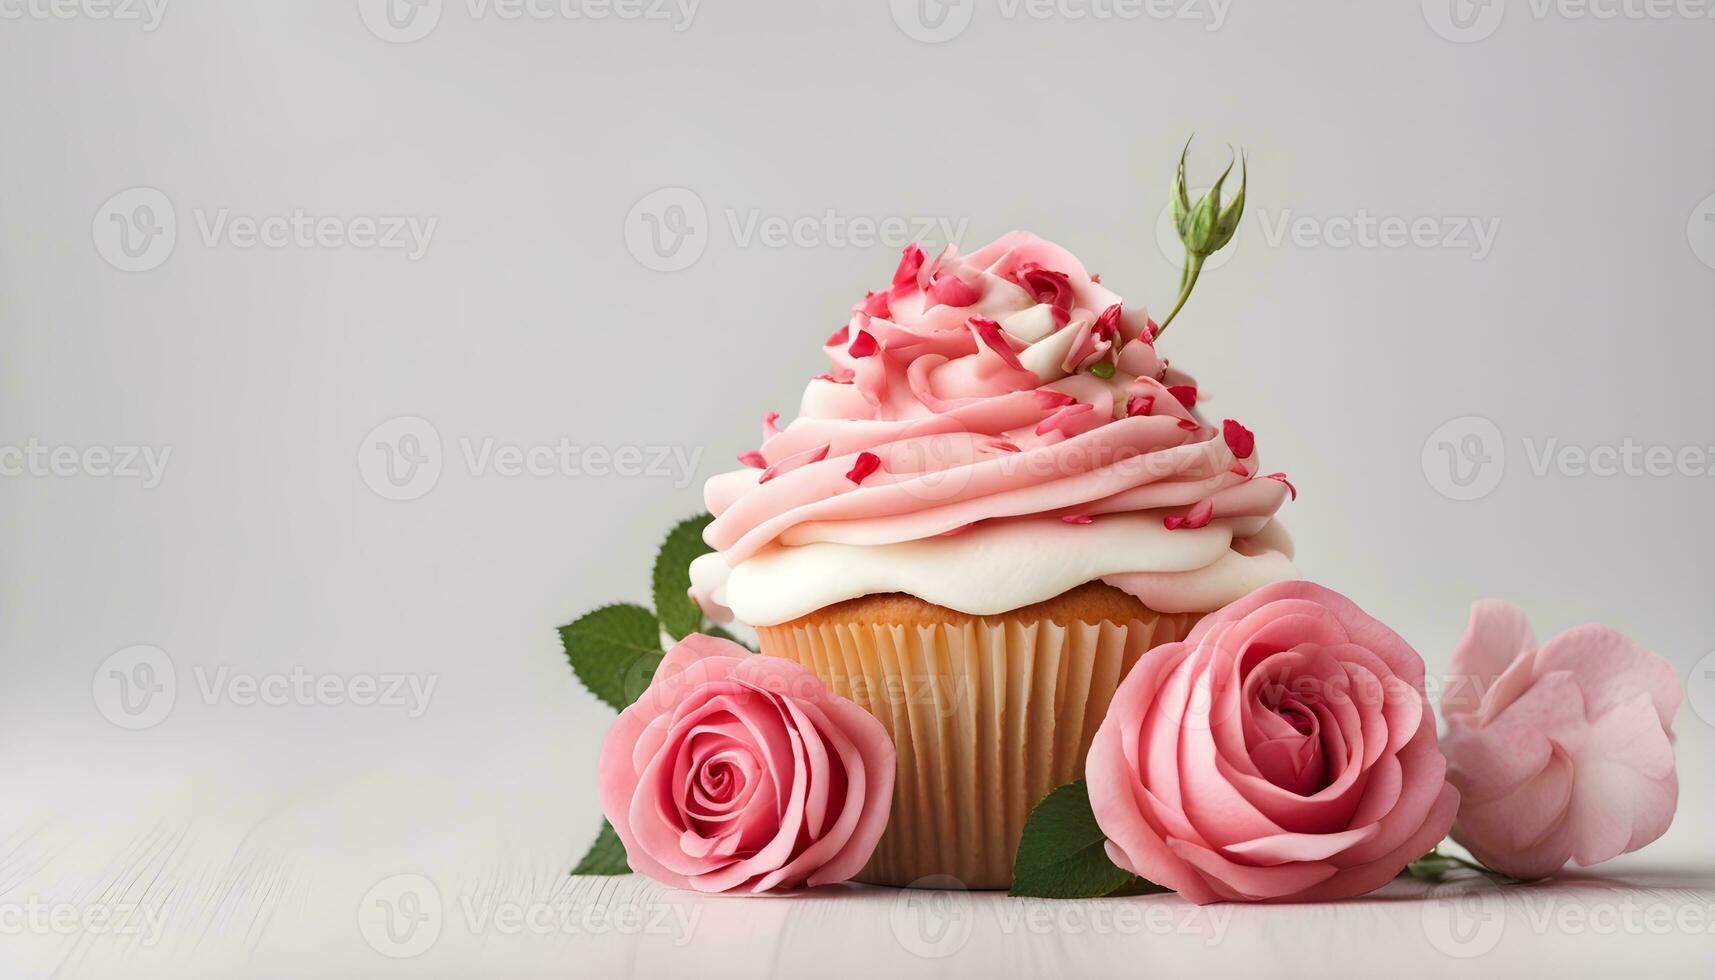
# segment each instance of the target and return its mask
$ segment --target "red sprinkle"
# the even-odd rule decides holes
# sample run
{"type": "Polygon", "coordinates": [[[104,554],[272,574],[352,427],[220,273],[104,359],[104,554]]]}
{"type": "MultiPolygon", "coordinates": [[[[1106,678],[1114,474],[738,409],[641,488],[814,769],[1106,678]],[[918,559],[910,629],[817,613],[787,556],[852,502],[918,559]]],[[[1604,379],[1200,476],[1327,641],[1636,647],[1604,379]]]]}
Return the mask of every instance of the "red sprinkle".
{"type": "Polygon", "coordinates": [[[1192,409],[1196,406],[1198,399],[1198,391],[1195,386],[1185,385],[1176,385],[1167,388],[1168,392],[1174,396],[1185,408],[1192,409]]]}
{"type": "Polygon", "coordinates": [[[1290,491],[1291,499],[1295,501],[1297,496],[1297,492],[1295,487],[1287,478],[1285,472],[1277,472],[1275,473],[1267,474],[1265,478],[1276,480],[1286,485],[1290,491]]]}
{"type": "Polygon", "coordinates": [[[986,444],[983,448],[1008,453],[1018,453],[1022,451],[1021,448],[1014,443],[1003,440],[995,440],[986,444]]]}
{"type": "Polygon", "coordinates": [[[1184,517],[1170,516],[1164,519],[1164,525],[1168,530],[1187,529],[1198,529],[1206,526],[1211,522],[1213,515],[1213,503],[1206,499],[1194,505],[1184,517]]]}
{"type": "Polygon", "coordinates": [[[1072,404],[1076,399],[1072,396],[1054,389],[1036,388],[1033,393],[1040,407],[1046,409],[1057,408],[1072,404]]]}
{"type": "Polygon", "coordinates": [[[1153,409],[1155,399],[1155,395],[1135,395],[1127,402],[1127,417],[1144,416],[1149,415],[1153,409]]]}
{"type": "Polygon", "coordinates": [[[765,412],[763,418],[763,431],[765,439],[780,433],[780,429],[777,423],[780,417],[780,413],[775,411],[765,412]]]}
{"type": "Polygon", "coordinates": [[[849,325],[845,325],[840,327],[836,332],[829,336],[825,343],[826,347],[836,347],[846,345],[849,335],[849,325]]]}
{"type": "Polygon", "coordinates": [[[1226,443],[1236,457],[1241,460],[1250,458],[1254,451],[1255,443],[1255,438],[1253,433],[1241,424],[1231,418],[1223,421],[1223,435],[1226,443]]]}
{"type": "Polygon", "coordinates": [[[855,484],[860,484],[867,477],[876,471],[880,465],[879,457],[871,452],[861,452],[845,477],[855,484]]]}
{"type": "Polygon", "coordinates": [[[1101,277],[1099,273],[1091,273],[1091,279],[1092,283],[1101,284],[1101,277]]]}
{"type": "Polygon", "coordinates": [[[969,318],[968,322],[982,342],[996,352],[1009,367],[1018,370],[1023,370],[1023,366],[1007,340],[1000,330],[998,323],[986,317],[974,316],[969,318]]]}
{"type": "Polygon", "coordinates": [[[766,469],[767,465],[766,461],[761,453],[756,450],[751,450],[739,454],[737,458],[740,463],[748,467],[760,469],[766,469]]]}
{"type": "Polygon", "coordinates": [[[1242,477],[1248,477],[1251,475],[1242,463],[1237,463],[1228,471],[1233,474],[1242,477]]]}
{"type": "Polygon", "coordinates": [[[1140,337],[1146,344],[1153,346],[1156,335],[1159,330],[1158,324],[1151,318],[1146,318],[1145,328],[1140,337]]]}
{"type": "Polygon", "coordinates": [[[1062,515],[1061,520],[1065,523],[1072,525],[1088,525],[1093,523],[1093,519],[1087,515],[1081,514],[1062,515]]]}
{"type": "Polygon", "coordinates": [[[896,287],[908,284],[915,284],[918,273],[925,262],[925,253],[917,243],[911,243],[903,249],[901,261],[892,279],[892,284],[896,287]]]}
{"type": "Polygon", "coordinates": [[[1104,340],[1111,340],[1119,334],[1119,325],[1122,313],[1122,304],[1115,303],[1102,312],[1094,322],[1092,330],[1095,336],[1104,340]]]}
{"type": "Polygon", "coordinates": [[[1093,411],[1095,406],[1085,403],[1080,403],[1060,409],[1038,424],[1034,430],[1036,435],[1044,435],[1057,430],[1064,432],[1072,419],[1085,412],[1093,411]]]}
{"type": "Polygon", "coordinates": [[[848,348],[848,353],[855,358],[861,358],[874,355],[879,349],[879,345],[873,335],[864,330],[860,330],[850,344],[848,348]]]}
{"type": "Polygon", "coordinates": [[[1182,429],[1189,431],[1197,430],[1201,427],[1195,420],[1187,419],[1180,419],[1177,425],[1182,429]]]}

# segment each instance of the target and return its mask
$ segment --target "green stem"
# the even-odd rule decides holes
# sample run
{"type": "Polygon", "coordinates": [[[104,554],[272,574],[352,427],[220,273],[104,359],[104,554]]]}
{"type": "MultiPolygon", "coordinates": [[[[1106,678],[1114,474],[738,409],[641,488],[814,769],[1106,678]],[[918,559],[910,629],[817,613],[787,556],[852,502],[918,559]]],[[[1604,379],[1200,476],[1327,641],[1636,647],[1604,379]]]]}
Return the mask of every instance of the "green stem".
{"type": "Polygon", "coordinates": [[[1191,252],[1187,257],[1187,263],[1182,275],[1182,287],[1176,302],[1172,309],[1156,330],[1155,337],[1159,339],[1184,305],[1198,280],[1205,257],[1191,252]]]}

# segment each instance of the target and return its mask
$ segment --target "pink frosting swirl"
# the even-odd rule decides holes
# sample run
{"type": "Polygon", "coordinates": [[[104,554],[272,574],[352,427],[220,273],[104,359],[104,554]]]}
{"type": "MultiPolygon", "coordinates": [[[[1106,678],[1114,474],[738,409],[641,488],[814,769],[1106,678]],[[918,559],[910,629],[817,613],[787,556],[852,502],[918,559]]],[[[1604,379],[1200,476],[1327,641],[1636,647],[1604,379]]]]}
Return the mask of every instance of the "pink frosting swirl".
{"type": "Polygon", "coordinates": [[[1159,355],[1153,341],[1155,326],[1141,310],[1130,310],[1063,247],[1015,231],[967,256],[950,246],[933,259],[910,245],[886,290],[867,294],[825,345],[832,369],[808,383],[798,419],[782,430],[765,418],[762,447],[740,457],[749,468],[713,477],[704,492],[715,519],[704,536],[731,567],[771,547],[827,542],[876,546],[953,534],[979,523],[1033,518],[1099,525],[1102,516],[1152,511],[1168,529],[1196,529],[1223,520],[1238,539],[1259,533],[1291,491],[1280,475],[1261,473],[1250,431],[1236,421],[1208,424],[1196,413],[1196,382],[1159,355]]]}

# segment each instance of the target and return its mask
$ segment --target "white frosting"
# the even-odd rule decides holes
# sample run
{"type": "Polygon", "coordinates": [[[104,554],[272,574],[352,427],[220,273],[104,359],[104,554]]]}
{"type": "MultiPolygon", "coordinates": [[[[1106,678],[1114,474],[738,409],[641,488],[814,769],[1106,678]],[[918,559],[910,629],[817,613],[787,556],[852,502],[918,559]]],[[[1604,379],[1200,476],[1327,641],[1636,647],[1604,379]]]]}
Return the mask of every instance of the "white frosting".
{"type": "Polygon", "coordinates": [[[1199,529],[1167,530],[1156,512],[1103,516],[1091,525],[1070,525],[1054,517],[983,524],[955,535],[872,545],[820,541],[796,546],[774,545],[729,569],[719,553],[705,554],[692,564],[693,591],[745,624],[760,626],[779,624],[840,601],[872,594],[903,593],[972,615],[997,614],[1049,599],[1085,583],[1102,580],[1135,595],[1149,607],[1163,613],[1202,612],[1220,607],[1269,582],[1296,578],[1290,541],[1277,522],[1223,518],[1199,529]]]}

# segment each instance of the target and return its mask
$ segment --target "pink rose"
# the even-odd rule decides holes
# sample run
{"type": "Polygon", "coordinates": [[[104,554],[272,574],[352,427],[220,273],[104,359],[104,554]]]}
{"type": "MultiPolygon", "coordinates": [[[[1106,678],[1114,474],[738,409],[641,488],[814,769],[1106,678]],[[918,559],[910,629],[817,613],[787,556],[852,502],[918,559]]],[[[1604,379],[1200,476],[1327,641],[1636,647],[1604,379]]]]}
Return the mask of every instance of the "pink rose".
{"type": "Polygon", "coordinates": [[[1384,884],[1442,840],[1453,821],[1459,794],[1445,782],[1446,766],[1423,691],[1424,664],[1405,640],[1329,589],[1305,582],[1282,582],[1263,588],[1207,617],[1183,640],[1149,651],[1123,680],[1093,741],[1086,768],[1091,803],[1114,863],[1195,902],[1334,899],[1364,894],[1384,884]]]}
{"type": "Polygon", "coordinates": [[[729,641],[693,633],[668,652],[643,696],[620,714],[604,741],[598,772],[598,791],[605,814],[623,843],[633,870],[670,885],[706,892],[754,892],[843,881],[868,861],[888,821],[895,770],[895,748],[882,723],[853,703],[830,693],[812,673],[789,660],[756,655],[729,641]]]}
{"type": "Polygon", "coordinates": [[[1466,634],[1452,656],[1452,678],[1442,709],[1448,728],[1449,779],[1463,796],[1453,837],[1490,868],[1517,878],[1541,878],[1574,861],[1585,867],[1637,849],[1657,839],[1669,827],[1676,808],[1678,788],[1670,723],[1682,697],[1675,671],[1661,656],[1644,651],[1614,629],[1593,625],[1567,629],[1538,650],[1525,613],[1509,603],[1487,599],[1474,605],[1466,634]]]}

